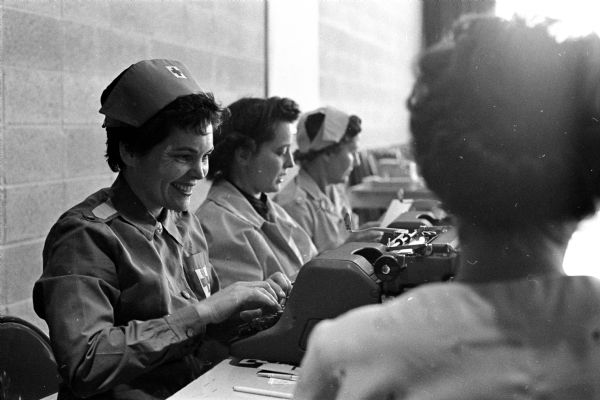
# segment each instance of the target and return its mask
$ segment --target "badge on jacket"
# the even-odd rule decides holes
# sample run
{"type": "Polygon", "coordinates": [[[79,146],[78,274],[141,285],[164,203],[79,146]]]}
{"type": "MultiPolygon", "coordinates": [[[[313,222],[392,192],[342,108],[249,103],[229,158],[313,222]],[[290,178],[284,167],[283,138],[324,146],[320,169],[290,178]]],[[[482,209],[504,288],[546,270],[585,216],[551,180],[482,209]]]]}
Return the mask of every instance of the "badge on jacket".
{"type": "Polygon", "coordinates": [[[196,267],[195,272],[201,284],[201,286],[205,295],[205,298],[209,298],[211,294],[210,285],[210,279],[209,279],[207,267],[204,264],[201,268],[197,268],[196,267]]]}

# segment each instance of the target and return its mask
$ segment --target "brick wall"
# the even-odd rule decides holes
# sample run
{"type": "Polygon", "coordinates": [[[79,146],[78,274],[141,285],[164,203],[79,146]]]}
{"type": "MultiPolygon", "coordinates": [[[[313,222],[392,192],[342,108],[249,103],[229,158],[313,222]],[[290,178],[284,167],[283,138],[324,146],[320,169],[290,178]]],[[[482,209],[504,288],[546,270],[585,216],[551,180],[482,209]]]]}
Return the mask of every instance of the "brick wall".
{"type": "Polygon", "coordinates": [[[361,117],[363,130],[361,137],[361,147],[366,148],[389,146],[390,144],[405,143],[408,139],[408,114],[405,103],[413,83],[413,61],[421,46],[421,6],[419,0],[327,0],[319,2],[319,37],[320,93],[321,104],[331,105],[361,117]]]}
{"type": "Polygon", "coordinates": [[[0,4],[0,312],[22,317],[45,329],[45,324],[34,315],[31,304],[31,288],[41,271],[41,252],[45,235],[60,214],[92,192],[111,183],[114,177],[103,159],[105,137],[98,111],[100,92],[120,71],[140,59],[157,58],[173,58],[181,60],[190,68],[202,87],[212,91],[225,105],[242,95],[264,95],[264,4],[258,1],[157,1],[2,0],[0,4]]]}

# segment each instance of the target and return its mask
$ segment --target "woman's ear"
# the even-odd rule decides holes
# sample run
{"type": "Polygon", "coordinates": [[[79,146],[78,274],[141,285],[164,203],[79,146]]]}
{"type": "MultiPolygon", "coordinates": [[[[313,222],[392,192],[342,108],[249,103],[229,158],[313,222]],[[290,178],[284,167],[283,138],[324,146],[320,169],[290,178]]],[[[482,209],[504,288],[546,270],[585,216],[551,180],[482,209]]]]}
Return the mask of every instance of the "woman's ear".
{"type": "Polygon", "coordinates": [[[137,157],[135,153],[131,152],[125,144],[121,143],[119,143],[119,151],[121,159],[126,166],[134,166],[137,162],[137,157]]]}
{"type": "Polygon", "coordinates": [[[320,158],[327,164],[331,161],[333,153],[334,152],[329,151],[325,151],[323,152],[316,157],[320,158]]]}

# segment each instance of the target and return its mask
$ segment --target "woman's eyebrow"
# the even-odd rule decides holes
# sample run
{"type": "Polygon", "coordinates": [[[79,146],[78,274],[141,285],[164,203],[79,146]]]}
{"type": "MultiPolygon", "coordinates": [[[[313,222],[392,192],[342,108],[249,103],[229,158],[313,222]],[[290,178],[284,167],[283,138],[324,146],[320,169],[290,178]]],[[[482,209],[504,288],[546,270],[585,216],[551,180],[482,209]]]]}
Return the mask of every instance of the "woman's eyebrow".
{"type": "Polygon", "coordinates": [[[184,151],[195,153],[211,153],[214,149],[214,147],[212,147],[207,151],[198,151],[198,149],[194,147],[184,145],[180,147],[174,147],[169,150],[172,152],[186,152],[184,151]]]}

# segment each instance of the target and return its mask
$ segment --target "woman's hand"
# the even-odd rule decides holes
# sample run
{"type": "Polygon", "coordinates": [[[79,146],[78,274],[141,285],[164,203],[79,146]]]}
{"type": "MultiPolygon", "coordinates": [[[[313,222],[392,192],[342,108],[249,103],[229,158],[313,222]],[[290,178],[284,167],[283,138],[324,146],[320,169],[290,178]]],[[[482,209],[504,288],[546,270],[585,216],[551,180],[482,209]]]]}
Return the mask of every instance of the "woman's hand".
{"type": "MultiPolygon", "coordinates": [[[[283,307],[285,303],[286,299],[290,292],[292,287],[292,284],[288,277],[281,272],[276,272],[268,277],[265,281],[270,285],[272,289],[277,295],[277,300],[279,304],[283,307]]],[[[251,310],[245,310],[240,313],[240,318],[245,321],[249,321],[254,318],[259,317],[264,314],[262,309],[255,309],[251,310]]]]}
{"type": "Polygon", "coordinates": [[[292,284],[289,278],[281,272],[276,272],[271,275],[265,280],[271,287],[277,295],[279,302],[288,296],[292,288],[292,284]]]}
{"type": "Polygon", "coordinates": [[[237,282],[215,293],[208,298],[198,303],[197,309],[201,317],[205,320],[207,324],[214,324],[219,323],[227,319],[235,313],[240,313],[247,310],[265,309],[271,312],[276,312],[282,310],[278,300],[279,297],[277,291],[283,291],[280,285],[273,280],[269,282],[270,277],[267,281],[245,282],[237,282]],[[277,288],[273,289],[276,284],[277,288]]]}
{"type": "Polygon", "coordinates": [[[384,233],[379,231],[374,230],[360,231],[360,229],[365,229],[373,227],[380,227],[379,222],[375,221],[371,221],[373,222],[368,222],[360,226],[359,229],[355,232],[350,233],[349,237],[347,238],[346,243],[353,242],[375,242],[380,241],[384,233]]]}

